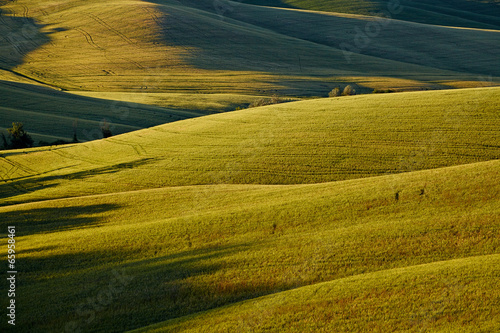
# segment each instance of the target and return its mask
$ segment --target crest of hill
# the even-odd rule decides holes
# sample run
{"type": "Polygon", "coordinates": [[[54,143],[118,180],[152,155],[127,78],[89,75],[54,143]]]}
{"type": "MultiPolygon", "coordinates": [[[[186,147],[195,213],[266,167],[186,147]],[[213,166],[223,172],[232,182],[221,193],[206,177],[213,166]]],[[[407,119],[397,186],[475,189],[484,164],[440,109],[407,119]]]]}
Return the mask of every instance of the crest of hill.
{"type": "Polygon", "coordinates": [[[324,182],[397,173],[484,161],[500,158],[499,145],[500,139],[499,88],[472,89],[368,95],[302,101],[249,109],[176,122],[88,143],[58,147],[41,148],[15,152],[3,151],[0,163],[4,181],[0,190],[3,204],[96,193],[105,193],[166,186],[230,183],[239,184],[291,184],[324,182]]]}
{"type": "Polygon", "coordinates": [[[364,332],[376,330],[386,331],[421,330],[471,332],[479,330],[494,331],[500,328],[498,321],[492,316],[487,316],[487,308],[497,313],[498,307],[492,295],[497,295],[499,286],[495,278],[500,272],[500,255],[496,254],[447,261],[364,274],[282,292],[175,319],[130,331],[130,333],[149,332],[177,332],[238,331],[243,328],[255,332],[280,332],[286,324],[286,332],[351,332],[355,331],[364,332]],[[465,279],[474,281],[466,284],[465,279]]]}

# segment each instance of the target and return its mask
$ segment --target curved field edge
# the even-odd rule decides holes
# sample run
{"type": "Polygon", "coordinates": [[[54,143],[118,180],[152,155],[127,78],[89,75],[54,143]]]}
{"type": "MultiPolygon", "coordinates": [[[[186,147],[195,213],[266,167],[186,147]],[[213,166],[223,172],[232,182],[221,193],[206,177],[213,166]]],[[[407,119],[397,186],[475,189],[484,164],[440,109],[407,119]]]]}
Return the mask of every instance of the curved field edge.
{"type": "Polygon", "coordinates": [[[500,282],[500,254],[479,256],[369,273],[299,288],[227,306],[223,308],[196,314],[130,331],[130,333],[149,332],[229,332],[234,331],[269,332],[281,332],[285,329],[289,332],[354,332],[393,331],[416,332],[432,330],[434,332],[464,332],[495,331],[500,329],[500,308],[498,303],[500,282]]]}
{"type": "MultiPolygon", "coordinates": [[[[49,331],[76,322],[82,329],[100,332],[117,332],[145,326],[245,300],[317,283],[378,271],[475,256],[499,253],[498,224],[500,217],[500,160],[481,163],[395,175],[322,184],[278,186],[237,185],[196,186],[156,189],[30,203],[0,208],[0,218],[3,228],[15,222],[19,230],[16,245],[21,249],[24,283],[19,289],[19,304],[24,307],[28,325],[49,331]],[[103,300],[98,312],[90,304],[105,291],[117,272],[128,279],[109,301],[103,300]]],[[[479,275],[472,278],[482,280],[484,276],[479,275]]]]}
{"type": "Polygon", "coordinates": [[[383,175],[491,160],[500,158],[500,97],[500,88],[473,89],[368,95],[302,101],[249,109],[176,122],[88,143],[1,153],[0,174],[3,180],[0,190],[1,203],[8,204],[56,198],[171,186],[232,183],[237,184],[282,184],[315,183],[383,175]]]}

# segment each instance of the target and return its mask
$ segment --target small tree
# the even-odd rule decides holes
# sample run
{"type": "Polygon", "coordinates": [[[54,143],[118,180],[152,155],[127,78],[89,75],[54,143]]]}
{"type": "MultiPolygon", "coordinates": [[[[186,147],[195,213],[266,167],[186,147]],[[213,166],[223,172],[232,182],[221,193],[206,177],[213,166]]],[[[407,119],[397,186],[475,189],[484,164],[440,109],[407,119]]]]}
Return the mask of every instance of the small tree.
{"type": "Polygon", "coordinates": [[[336,87],[329,92],[329,97],[337,97],[341,96],[341,94],[340,87],[336,87]]]}
{"type": "Polygon", "coordinates": [[[342,95],[345,96],[355,95],[356,93],[355,89],[350,85],[347,85],[344,89],[342,95]]]}
{"type": "Polygon", "coordinates": [[[109,124],[105,119],[101,125],[101,130],[103,138],[107,138],[112,136],[112,133],[110,129],[109,124]]]}
{"type": "Polygon", "coordinates": [[[3,145],[3,149],[13,149],[28,148],[33,146],[34,142],[30,135],[25,131],[23,123],[19,122],[12,123],[12,128],[7,129],[8,133],[8,140],[3,133],[2,135],[3,145]]]}

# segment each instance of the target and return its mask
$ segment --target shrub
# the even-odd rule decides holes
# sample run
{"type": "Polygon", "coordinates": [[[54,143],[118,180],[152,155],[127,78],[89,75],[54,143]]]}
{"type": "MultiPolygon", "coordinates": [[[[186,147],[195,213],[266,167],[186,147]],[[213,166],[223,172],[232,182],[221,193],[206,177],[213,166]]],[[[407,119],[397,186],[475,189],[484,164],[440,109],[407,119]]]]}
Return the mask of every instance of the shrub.
{"type": "Polygon", "coordinates": [[[112,136],[112,133],[110,129],[109,123],[108,123],[105,119],[101,125],[101,130],[103,138],[108,138],[112,136]]]}
{"type": "Polygon", "coordinates": [[[280,97],[276,95],[274,95],[270,98],[263,98],[255,101],[250,104],[249,104],[248,108],[263,106],[277,104],[286,102],[289,100],[280,97]]]}
{"type": "Polygon", "coordinates": [[[355,95],[356,93],[355,89],[350,85],[347,85],[344,89],[342,93],[343,96],[346,96],[355,95]]]}
{"type": "Polygon", "coordinates": [[[375,93],[390,93],[395,92],[394,90],[390,89],[376,89],[372,92],[375,93]]]}
{"type": "Polygon", "coordinates": [[[340,87],[336,87],[330,91],[328,95],[330,96],[328,97],[337,97],[341,96],[341,92],[340,87]]]}

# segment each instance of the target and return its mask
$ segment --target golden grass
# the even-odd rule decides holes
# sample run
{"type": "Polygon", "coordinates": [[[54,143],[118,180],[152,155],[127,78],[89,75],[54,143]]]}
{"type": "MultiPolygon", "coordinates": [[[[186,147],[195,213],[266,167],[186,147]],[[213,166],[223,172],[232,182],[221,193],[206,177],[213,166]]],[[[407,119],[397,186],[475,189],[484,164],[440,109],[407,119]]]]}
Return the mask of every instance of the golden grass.
{"type": "Polygon", "coordinates": [[[493,82],[498,82],[496,60],[498,36],[496,32],[449,29],[393,21],[365,48],[350,56],[348,62],[339,45],[343,42],[353,42],[353,28],[366,25],[366,18],[333,16],[329,14],[312,13],[241,5],[231,19],[224,20],[214,13],[167,1],[156,4],[144,1],[68,1],[63,4],[44,1],[25,1],[21,0],[3,5],[2,20],[8,21],[0,31],[7,38],[0,48],[2,73],[0,77],[5,79],[34,80],[39,83],[70,90],[113,92],[130,91],[138,92],[213,93],[268,95],[275,93],[298,96],[325,96],[337,84],[349,84],[340,78],[348,76],[364,77],[362,90],[369,91],[380,87],[380,78],[391,78],[396,85],[387,88],[413,89],[441,87],[435,83],[440,80],[477,82],[476,86],[481,86],[480,76],[491,76],[493,82]],[[419,44],[419,53],[415,52],[414,42],[419,44]],[[412,36],[400,36],[403,30],[412,36]],[[431,44],[428,35],[436,35],[431,44]],[[457,51],[457,44],[466,46],[457,51]],[[289,21],[295,24],[278,25],[289,21]],[[400,78],[404,86],[397,85],[400,78]],[[277,15],[283,20],[274,20],[277,15]]]}

